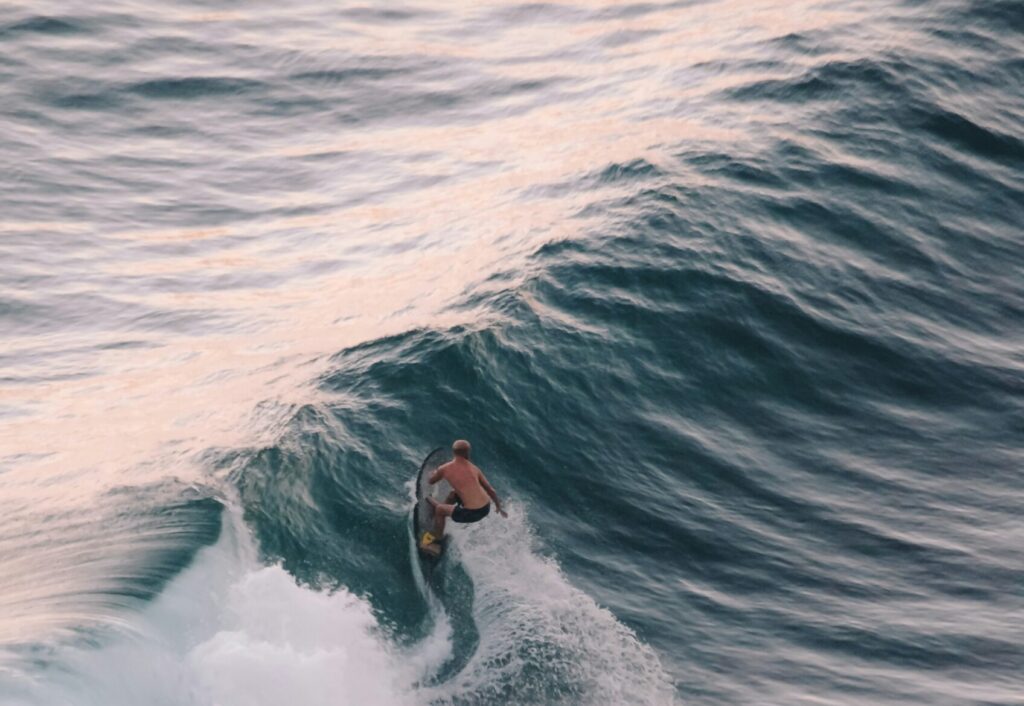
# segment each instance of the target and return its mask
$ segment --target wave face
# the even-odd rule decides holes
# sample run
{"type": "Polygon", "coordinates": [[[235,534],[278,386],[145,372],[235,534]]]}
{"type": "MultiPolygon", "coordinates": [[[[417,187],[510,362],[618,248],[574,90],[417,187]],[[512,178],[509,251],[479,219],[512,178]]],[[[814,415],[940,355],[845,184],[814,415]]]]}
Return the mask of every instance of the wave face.
{"type": "Polygon", "coordinates": [[[0,705],[483,704],[1017,704],[1022,650],[1024,403],[1024,67],[1020,55],[1024,16],[1019,2],[895,2],[884,7],[823,2],[459,3],[341,6],[336,3],[94,3],[10,2],[0,13],[0,705]],[[457,531],[436,591],[422,585],[410,548],[411,480],[425,453],[464,436],[511,512],[457,531]]]}

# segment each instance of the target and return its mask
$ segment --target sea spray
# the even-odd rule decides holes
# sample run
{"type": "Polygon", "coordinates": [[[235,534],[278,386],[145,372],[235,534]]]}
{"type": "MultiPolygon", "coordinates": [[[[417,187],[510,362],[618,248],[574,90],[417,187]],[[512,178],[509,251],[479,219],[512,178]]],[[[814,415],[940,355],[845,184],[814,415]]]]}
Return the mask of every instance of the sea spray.
{"type": "Polygon", "coordinates": [[[224,514],[226,527],[219,542],[197,553],[195,561],[141,614],[128,621],[122,634],[101,644],[67,645],[56,650],[60,666],[39,673],[6,703],[40,706],[135,706],[139,704],[205,706],[268,706],[293,703],[309,706],[357,704],[364,706],[401,706],[418,702],[413,685],[450,650],[443,615],[428,638],[404,651],[391,643],[366,601],[343,589],[328,593],[302,587],[279,566],[259,566],[249,535],[235,510],[224,514]]]}
{"type": "Polygon", "coordinates": [[[508,503],[508,520],[495,517],[481,523],[457,528],[451,533],[454,549],[449,560],[460,561],[473,582],[473,615],[481,638],[476,652],[459,674],[437,689],[434,695],[441,702],[455,704],[477,704],[481,703],[622,705],[675,703],[675,693],[657,655],[629,629],[582,591],[572,585],[554,559],[541,554],[522,503],[508,503]]]}

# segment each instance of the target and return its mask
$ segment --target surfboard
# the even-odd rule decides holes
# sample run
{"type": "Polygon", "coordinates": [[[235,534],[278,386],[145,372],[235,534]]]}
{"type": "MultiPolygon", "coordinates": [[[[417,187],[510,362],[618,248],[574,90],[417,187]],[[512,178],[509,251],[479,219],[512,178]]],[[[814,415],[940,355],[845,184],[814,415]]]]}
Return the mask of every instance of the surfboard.
{"type": "Polygon", "coordinates": [[[451,453],[444,448],[437,448],[430,453],[421,464],[416,481],[416,501],[412,511],[413,536],[419,556],[427,562],[434,563],[440,560],[444,553],[447,541],[447,536],[440,543],[430,542],[434,520],[433,506],[427,500],[428,496],[443,502],[452,489],[446,480],[430,486],[429,477],[438,467],[451,460],[451,453]],[[423,537],[430,534],[426,543],[423,537]]]}

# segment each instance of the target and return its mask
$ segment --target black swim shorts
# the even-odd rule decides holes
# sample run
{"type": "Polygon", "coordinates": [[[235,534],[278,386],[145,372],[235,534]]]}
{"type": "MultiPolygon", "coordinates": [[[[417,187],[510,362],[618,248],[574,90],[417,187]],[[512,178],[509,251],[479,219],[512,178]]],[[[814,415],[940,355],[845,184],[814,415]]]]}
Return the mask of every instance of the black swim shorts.
{"type": "Polygon", "coordinates": [[[490,508],[489,502],[487,505],[474,509],[466,509],[460,504],[456,504],[455,508],[451,516],[453,521],[459,523],[473,523],[481,520],[489,514],[490,508]]]}

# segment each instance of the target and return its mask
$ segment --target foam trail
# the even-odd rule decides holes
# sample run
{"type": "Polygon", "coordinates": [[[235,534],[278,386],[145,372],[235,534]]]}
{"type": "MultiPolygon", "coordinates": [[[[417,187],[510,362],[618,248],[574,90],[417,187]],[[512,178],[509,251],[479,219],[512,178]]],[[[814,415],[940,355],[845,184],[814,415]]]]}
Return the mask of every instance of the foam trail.
{"type": "Polygon", "coordinates": [[[435,702],[458,704],[482,703],[623,705],[628,704],[674,704],[677,697],[656,653],[588,595],[571,584],[555,561],[533,551],[534,539],[521,505],[513,503],[508,509],[509,520],[493,519],[453,530],[453,545],[474,585],[473,616],[480,634],[480,646],[463,670],[431,695],[435,702]]]}
{"type": "Polygon", "coordinates": [[[473,583],[473,617],[481,640],[465,667],[444,683],[424,687],[453,654],[452,627],[437,598],[426,592],[435,626],[424,640],[408,648],[398,648],[380,628],[368,603],[344,590],[329,594],[302,588],[280,566],[260,566],[248,532],[235,510],[224,513],[224,529],[217,543],[200,551],[193,563],[117,637],[101,644],[57,647],[51,662],[15,693],[0,693],[0,704],[20,706],[267,706],[291,703],[307,706],[411,706],[415,704],[673,704],[675,695],[655,653],[606,610],[568,582],[557,563],[532,551],[532,536],[521,506],[512,505],[508,522],[497,520],[453,529],[453,549],[448,560],[460,562],[473,583]]]}
{"type": "Polygon", "coordinates": [[[135,706],[139,704],[207,706],[265,706],[293,703],[308,706],[342,706],[346,704],[397,706],[416,703],[415,683],[450,654],[450,629],[443,619],[436,622],[434,632],[409,652],[401,652],[385,637],[366,602],[344,590],[329,594],[302,588],[279,566],[258,566],[247,532],[233,513],[225,513],[225,529],[218,543],[201,551],[196,559],[138,619],[129,632],[100,647],[61,647],[57,662],[64,665],[35,675],[35,683],[3,703],[55,706],[135,706]]]}

